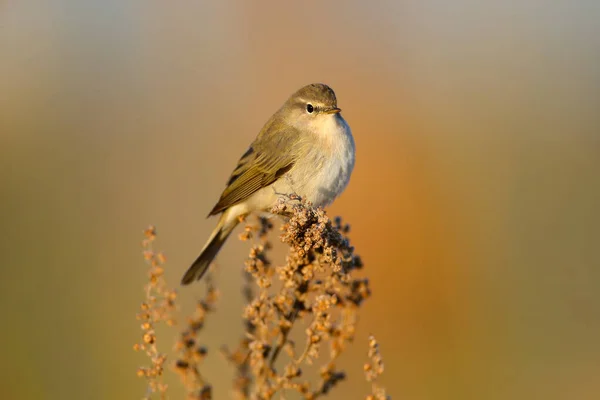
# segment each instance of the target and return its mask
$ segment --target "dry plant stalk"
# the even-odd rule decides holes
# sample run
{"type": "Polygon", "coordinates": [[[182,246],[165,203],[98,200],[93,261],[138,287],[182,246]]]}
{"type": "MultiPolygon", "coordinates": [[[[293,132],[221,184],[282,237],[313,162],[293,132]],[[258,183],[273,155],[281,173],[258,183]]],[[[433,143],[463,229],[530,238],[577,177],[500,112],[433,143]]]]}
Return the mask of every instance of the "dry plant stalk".
{"type": "Polygon", "coordinates": [[[237,350],[229,354],[229,359],[237,366],[236,392],[241,399],[271,399],[276,393],[289,390],[299,392],[305,399],[316,399],[326,394],[341,380],[345,379],[345,373],[336,367],[336,360],[348,343],[353,341],[358,308],[370,293],[367,279],[352,278],[351,272],[362,267],[361,259],[354,254],[354,250],[345,234],[350,230],[348,225],[343,226],[340,218],[332,222],[321,208],[314,208],[308,203],[295,196],[281,200],[271,212],[290,217],[282,228],[281,240],[290,247],[285,265],[274,267],[267,256],[271,246],[266,237],[272,226],[263,218],[258,228],[247,227],[241,239],[250,239],[253,231],[258,231],[259,243],[253,246],[246,264],[246,271],[250,273],[257,288],[256,293],[248,296],[249,303],[243,313],[247,323],[247,332],[237,350]],[[318,361],[320,380],[315,386],[308,379],[301,379],[303,365],[312,365],[318,361]],[[304,327],[304,343],[300,347],[287,338],[295,325],[304,327]],[[323,357],[321,353],[328,350],[328,354],[323,357]],[[283,351],[286,359],[280,359],[283,351]]]}
{"type": "Polygon", "coordinates": [[[174,369],[180,376],[182,382],[186,390],[188,400],[208,400],[212,398],[212,386],[207,383],[200,373],[200,365],[207,355],[208,351],[207,347],[202,345],[198,341],[198,336],[206,321],[207,314],[214,311],[219,294],[213,282],[211,273],[209,272],[204,277],[207,288],[207,292],[203,299],[197,301],[194,314],[188,318],[186,327],[180,334],[180,338],[176,343],[175,348],[178,352],[178,357],[175,362],[174,369]]]}
{"type": "Polygon", "coordinates": [[[371,394],[366,397],[366,400],[388,400],[391,398],[386,395],[385,389],[377,384],[377,380],[384,370],[383,359],[380,352],[378,343],[372,334],[369,338],[369,350],[368,352],[369,362],[365,363],[363,367],[367,381],[371,383],[372,387],[371,390],[371,394]]]}
{"type": "Polygon", "coordinates": [[[145,238],[142,243],[144,258],[149,266],[148,275],[148,282],[145,286],[146,298],[140,307],[140,311],[136,317],[141,321],[142,337],[141,342],[134,345],[134,351],[144,351],[150,359],[150,365],[146,367],[140,367],[137,371],[138,377],[145,377],[148,384],[145,399],[150,399],[152,394],[158,392],[161,399],[166,399],[167,386],[163,381],[164,366],[167,355],[158,351],[155,327],[161,322],[171,326],[175,324],[172,314],[176,307],[175,300],[177,295],[174,290],[169,290],[164,277],[164,270],[163,265],[166,260],[163,253],[153,251],[153,243],[156,237],[156,229],[152,225],[144,231],[145,238]]]}
{"type": "MultiPolygon", "coordinates": [[[[271,212],[288,218],[282,227],[281,241],[290,248],[284,265],[274,266],[267,255],[272,246],[267,238],[273,227],[269,220],[260,217],[257,225],[247,225],[240,239],[254,241],[245,265],[246,271],[243,292],[246,304],[243,314],[246,330],[234,351],[222,346],[222,352],[236,369],[233,390],[237,399],[267,400],[275,397],[284,398],[286,392],[296,392],[306,399],[316,399],[326,396],[347,375],[337,365],[338,357],[354,339],[358,310],[370,293],[368,280],[354,277],[353,272],[363,266],[360,258],[356,256],[347,236],[349,225],[343,225],[341,219],[330,220],[321,208],[315,208],[297,196],[289,196],[281,199],[271,212]],[[303,368],[318,371],[318,382],[312,382],[303,372],[303,368]],[[292,331],[303,333],[302,343],[298,345],[289,338],[292,331]]],[[[210,277],[203,279],[208,288],[205,298],[197,304],[195,315],[190,318],[176,345],[179,356],[174,365],[187,389],[188,399],[212,399],[212,389],[201,376],[199,368],[207,353],[207,349],[198,344],[198,333],[204,324],[207,313],[214,311],[218,293],[210,277]]],[[[371,360],[367,380],[372,383],[372,394],[368,399],[387,399],[384,390],[375,385],[375,380],[384,369],[376,343],[372,338],[369,354],[371,360]]],[[[148,378],[148,394],[158,391],[163,397],[167,386],[152,379],[162,376],[162,367],[167,357],[160,355],[160,374],[140,374],[148,378]]],[[[161,320],[174,309],[174,305],[155,300],[156,307],[163,307],[160,318],[149,318],[150,326],[161,320]]],[[[148,349],[148,345],[135,345],[147,351],[153,365],[157,356],[148,349]]],[[[150,247],[146,248],[147,258],[153,266],[156,257],[150,247]]],[[[164,289],[165,294],[154,297],[175,299],[175,292],[164,289]]],[[[155,239],[154,229],[145,241],[147,247],[155,239]]],[[[162,279],[162,270],[157,279],[162,279]]]]}

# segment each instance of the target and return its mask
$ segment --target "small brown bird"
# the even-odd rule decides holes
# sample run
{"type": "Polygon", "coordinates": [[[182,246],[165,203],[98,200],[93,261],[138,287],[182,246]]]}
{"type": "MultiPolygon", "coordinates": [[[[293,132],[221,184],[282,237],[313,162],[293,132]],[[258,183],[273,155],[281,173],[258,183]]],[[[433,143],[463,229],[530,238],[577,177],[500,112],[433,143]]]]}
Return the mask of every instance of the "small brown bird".
{"type": "Polygon", "coordinates": [[[182,278],[182,284],[186,285],[202,277],[226,240],[242,217],[256,211],[269,211],[283,195],[296,194],[318,206],[327,206],[347,187],[355,160],[355,147],[350,128],[340,113],[335,94],[331,88],[323,84],[311,84],[302,88],[292,95],[264,126],[248,150],[244,153],[230,177],[219,200],[208,216],[221,214],[217,225],[200,254],[182,278]]]}

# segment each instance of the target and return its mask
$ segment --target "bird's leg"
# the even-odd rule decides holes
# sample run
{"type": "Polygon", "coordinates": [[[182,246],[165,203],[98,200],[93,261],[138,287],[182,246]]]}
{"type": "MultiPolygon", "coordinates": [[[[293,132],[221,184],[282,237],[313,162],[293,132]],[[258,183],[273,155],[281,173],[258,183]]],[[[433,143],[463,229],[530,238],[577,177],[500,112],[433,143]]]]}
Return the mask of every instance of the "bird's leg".
{"type": "Polygon", "coordinates": [[[298,195],[294,193],[289,193],[277,192],[273,187],[274,194],[279,196],[278,203],[273,209],[276,209],[276,214],[290,218],[294,213],[294,209],[301,204],[302,198],[298,195]]]}

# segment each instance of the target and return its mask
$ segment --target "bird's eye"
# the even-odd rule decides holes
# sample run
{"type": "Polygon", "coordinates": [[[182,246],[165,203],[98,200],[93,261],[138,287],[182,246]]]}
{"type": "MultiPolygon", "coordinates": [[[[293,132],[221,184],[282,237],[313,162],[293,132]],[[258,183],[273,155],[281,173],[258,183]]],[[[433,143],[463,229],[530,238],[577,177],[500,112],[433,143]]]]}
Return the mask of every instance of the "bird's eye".
{"type": "Polygon", "coordinates": [[[312,113],[314,110],[314,109],[313,105],[309,103],[308,105],[307,103],[306,109],[308,113],[312,113]]]}

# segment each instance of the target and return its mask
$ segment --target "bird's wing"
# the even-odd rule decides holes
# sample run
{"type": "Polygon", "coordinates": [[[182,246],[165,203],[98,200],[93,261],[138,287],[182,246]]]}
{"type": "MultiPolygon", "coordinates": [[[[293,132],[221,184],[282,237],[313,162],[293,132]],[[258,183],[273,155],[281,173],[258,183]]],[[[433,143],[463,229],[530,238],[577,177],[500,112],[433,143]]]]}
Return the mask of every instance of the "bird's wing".
{"type": "Polygon", "coordinates": [[[271,130],[266,126],[245,154],[240,159],[228,182],[226,187],[217,203],[209,214],[209,216],[217,214],[245,200],[257,191],[273,183],[293,167],[297,155],[293,153],[294,146],[300,136],[292,127],[279,127],[274,130],[276,124],[271,124],[271,130]]]}

